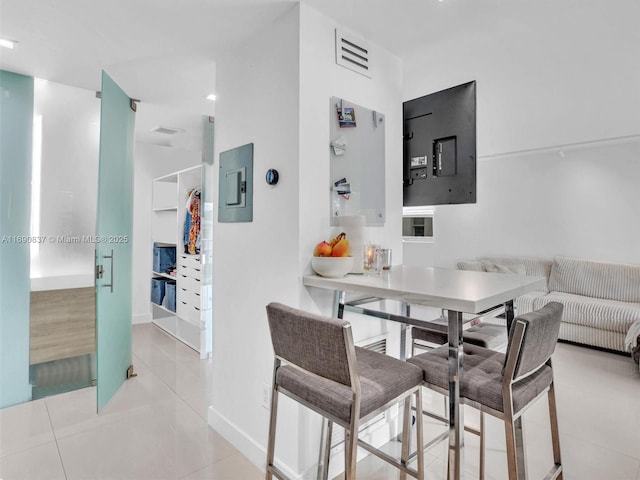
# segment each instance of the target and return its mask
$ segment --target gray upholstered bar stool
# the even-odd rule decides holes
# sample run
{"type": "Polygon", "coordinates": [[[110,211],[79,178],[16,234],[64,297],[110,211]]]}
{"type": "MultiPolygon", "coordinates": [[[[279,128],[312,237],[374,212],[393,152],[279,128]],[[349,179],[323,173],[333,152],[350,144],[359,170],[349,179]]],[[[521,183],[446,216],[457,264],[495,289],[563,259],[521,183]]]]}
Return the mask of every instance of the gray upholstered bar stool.
{"type": "MultiPolygon", "coordinates": [[[[268,319],[275,356],[266,471],[266,480],[288,478],[274,464],[274,457],[278,396],[282,393],[313,410],[333,422],[345,428],[345,480],[355,480],[358,445],[410,475],[420,480],[424,479],[424,464],[422,455],[418,455],[417,470],[408,468],[412,395],[416,396],[416,405],[421,405],[422,370],[418,367],[383,354],[359,348],[354,346],[350,324],[344,320],[316,315],[276,303],[272,303],[267,306],[268,319]],[[358,426],[403,399],[405,400],[401,458],[399,462],[387,454],[358,439],[358,426]]],[[[417,444],[421,446],[423,439],[421,421],[416,431],[417,444]]]]}
{"type": "MultiPolygon", "coordinates": [[[[468,321],[472,323],[476,320],[481,321],[463,331],[463,342],[493,350],[505,350],[507,342],[507,330],[505,326],[486,323],[482,323],[482,316],[468,321]]],[[[429,351],[448,343],[448,336],[446,332],[429,328],[412,326],[411,331],[412,340],[411,347],[411,356],[416,355],[416,348],[429,351]]],[[[446,394],[443,398],[443,415],[423,408],[421,413],[448,425],[448,399],[446,394]]],[[[431,321],[431,323],[446,329],[448,322],[444,309],[440,317],[431,321]]],[[[482,441],[483,416],[481,418],[480,429],[465,425],[464,430],[473,434],[481,436],[482,441]]],[[[442,434],[432,439],[425,445],[425,449],[447,438],[448,432],[443,432],[442,434]]],[[[492,309],[494,315],[499,309],[492,309]]],[[[484,462],[481,454],[481,464],[484,462]]]]}
{"type": "MultiPolygon", "coordinates": [[[[541,309],[516,317],[512,323],[506,355],[489,349],[472,345],[464,345],[464,371],[461,384],[461,395],[465,404],[480,410],[480,448],[481,452],[480,479],[484,479],[484,443],[483,414],[487,413],[504,421],[505,425],[509,479],[514,480],[525,478],[526,468],[522,429],[522,413],[546,392],[549,406],[554,465],[545,479],[562,479],[562,473],[553,372],[550,358],[554,351],[558,338],[563,308],[561,303],[551,302],[541,309]]],[[[407,361],[422,368],[424,373],[424,385],[446,395],[448,390],[448,349],[445,345],[427,353],[412,357],[407,361]]]]}

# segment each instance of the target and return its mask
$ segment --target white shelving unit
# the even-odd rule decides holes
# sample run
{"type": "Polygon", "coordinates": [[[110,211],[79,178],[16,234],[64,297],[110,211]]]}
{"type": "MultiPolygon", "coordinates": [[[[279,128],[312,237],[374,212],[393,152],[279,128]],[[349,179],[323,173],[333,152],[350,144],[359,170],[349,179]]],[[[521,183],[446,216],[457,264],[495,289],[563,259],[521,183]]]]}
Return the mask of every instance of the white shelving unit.
{"type": "Polygon", "coordinates": [[[172,276],[164,272],[151,272],[151,278],[163,277],[176,281],[176,313],[163,306],[151,302],[152,322],[187,345],[200,353],[201,357],[206,357],[206,322],[203,314],[202,289],[203,270],[200,254],[185,254],[183,237],[187,203],[189,190],[202,187],[202,168],[198,166],[153,179],[152,222],[152,245],[156,243],[176,247],[176,275],[172,276]]]}

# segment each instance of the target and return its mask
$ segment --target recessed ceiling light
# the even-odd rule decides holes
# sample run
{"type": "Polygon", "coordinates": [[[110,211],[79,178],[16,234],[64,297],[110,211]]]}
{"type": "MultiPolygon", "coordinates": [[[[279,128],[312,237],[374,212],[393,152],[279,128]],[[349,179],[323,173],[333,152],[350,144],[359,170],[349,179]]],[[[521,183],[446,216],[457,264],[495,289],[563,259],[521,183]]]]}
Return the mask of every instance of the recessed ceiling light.
{"type": "Polygon", "coordinates": [[[216,95],[214,94],[210,94],[205,97],[207,100],[214,101],[216,100],[216,95]]]}
{"type": "Polygon", "coordinates": [[[3,47],[13,49],[15,45],[18,42],[5,39],[1,39],[0,37],[0,47],[3,47]]]}
{"type": "Polygon", "coordinates": [[[172,127],[161,126],[157,126],[153,128],[152,127],[151,132],[160,133],[170,135],[179,134],[177,133],[182,133],[186,130],[180,128],[172,127]]]}

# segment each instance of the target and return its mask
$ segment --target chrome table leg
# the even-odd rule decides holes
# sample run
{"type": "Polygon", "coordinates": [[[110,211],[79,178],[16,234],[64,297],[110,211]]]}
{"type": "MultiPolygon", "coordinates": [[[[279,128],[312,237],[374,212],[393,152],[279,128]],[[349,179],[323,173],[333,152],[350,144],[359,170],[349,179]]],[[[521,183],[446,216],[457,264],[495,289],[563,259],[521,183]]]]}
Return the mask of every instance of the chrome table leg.
{"type": "Polygon", "coordinates": [[[449,353],[448,357],[449,371],[449,441],[448,460],[449,480],[460,480],[464,478],[464,417],[460,402],[460,393],[463,370],[463,360],[464,354],[463,349],[462,312],[448,310],[448,347],[449,353]]]}
{"type": "MultiPolygon", "coordinates": [[[[328,466],[330,454],[330,446],[332,430],[332,422],[323,418],[320,444],[321,444],[317,475],[317,480],[327,480],[328,476],[328,466]]],[[[346,297],[346,292],[336,290],[334,293],[334,298],[332,314],[335,318],[343,318],[344,312],[344,305],[346,297]]]]}
{"type": "MultiPolygon", "coordinates": [[[[405,361],[407,357],[406,354],[407,339],[409,330],[409,326],[405,323],[401,323],[400,349],[400,360],[405,361]]],[[[410,305],[405,302],[401,302],[401,315],[405,317],[410,317],[410,305]]]]}

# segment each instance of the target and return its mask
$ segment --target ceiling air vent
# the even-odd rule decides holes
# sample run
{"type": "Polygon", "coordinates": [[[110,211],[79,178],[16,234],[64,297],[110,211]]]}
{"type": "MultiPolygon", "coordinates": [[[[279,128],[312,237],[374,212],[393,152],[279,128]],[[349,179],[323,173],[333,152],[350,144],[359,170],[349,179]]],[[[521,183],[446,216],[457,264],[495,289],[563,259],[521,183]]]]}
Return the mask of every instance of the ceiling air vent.
{"type": "Polygon", "coordinates": [[[361,74],[369,78],[372,78],[370,67],[369,58],[370,52],[368,44],[361,39],[357,38],[338,29],[336,29],[336,63],[344,67],[361,74]]]}
{"type": "Polygon", "coordinates": [[[171,135],[184,132],[184,130],[183,129],[170,127],[157,126],[151,129],[152,132],[164,134],[171,135]]]}

